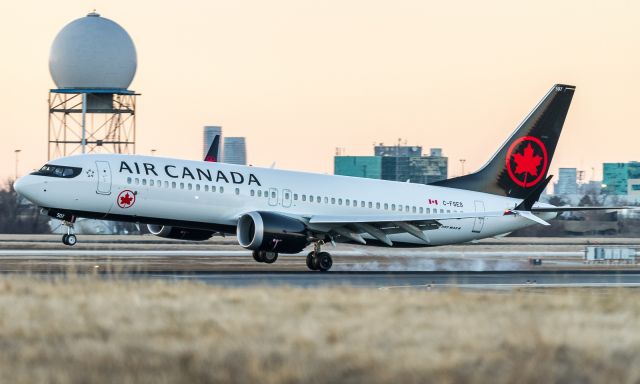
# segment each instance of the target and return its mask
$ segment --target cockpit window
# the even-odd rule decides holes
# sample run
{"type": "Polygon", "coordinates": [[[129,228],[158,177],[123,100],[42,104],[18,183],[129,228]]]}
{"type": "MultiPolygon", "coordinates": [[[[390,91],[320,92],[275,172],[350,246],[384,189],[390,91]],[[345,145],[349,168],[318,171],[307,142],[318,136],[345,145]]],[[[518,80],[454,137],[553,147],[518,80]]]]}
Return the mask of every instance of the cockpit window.
{"type": "Polygon", "coordinates": [[[41,169],[37,171],[32,173],[32,175],[36,175],[53,177],[72,178],[78,176],[81,172],[83,168],[73,167],[60,166],[45,164],[41,169]]]}

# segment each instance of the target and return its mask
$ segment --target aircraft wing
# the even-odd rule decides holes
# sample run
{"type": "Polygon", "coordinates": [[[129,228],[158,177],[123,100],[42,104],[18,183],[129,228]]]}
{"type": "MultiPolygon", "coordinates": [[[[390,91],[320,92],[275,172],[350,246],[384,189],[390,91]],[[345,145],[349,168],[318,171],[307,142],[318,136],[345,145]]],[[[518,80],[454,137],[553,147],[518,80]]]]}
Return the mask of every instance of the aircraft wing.
{"type": "Polygon", "coordinates": [[[408,233],[421,240],[426,244],[432,243],[425,231],[437,229],[441,226],[440,220],[449,220],[475,218],[498,217],[503,216],[505,212],[472,212],[468,213],[459,213],[388,215],[314,215],[309,218],[309,224],[322,227],[328,232],[333,233],[362,244],[366,244],[366,240],[361,235],[367,234],[385,244],[390,246],[394,245],[387,235],[398,233],[408,233]]]}
{"type": "Polygon", "coordinates": [[[585,211],[593,211],[602,210],[609,211],[629,209],[638,209],[638,207],[610,207],[590,206],[586,207],[574,206],[569,206],[565,207],[549,207],[531,208],[531,212],[556,212],[560,213],[562,212],[585,211]]]}
{"type": "Polygon", "coordinates": [[[504,215],[504,210],[499,212],[470,212],[431,214],[381,215],[317,215],[311,216],[309,222],[313,224],[327,224],[350,223],[366,223],[389,222],[417,222],[456,219],[476,218],[485,217],[498,217],[504,215]]]}

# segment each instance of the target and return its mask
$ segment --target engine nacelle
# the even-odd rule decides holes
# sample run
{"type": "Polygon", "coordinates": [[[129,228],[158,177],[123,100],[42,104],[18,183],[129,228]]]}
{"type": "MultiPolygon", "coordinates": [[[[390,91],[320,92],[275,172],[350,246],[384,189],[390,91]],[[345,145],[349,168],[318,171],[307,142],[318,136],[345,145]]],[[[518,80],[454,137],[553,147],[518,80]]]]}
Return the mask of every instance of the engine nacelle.
{"type": "Polygon", "coordinates": [[[166,238],[182,240],[195,241],[204,241],[209,239],[213,236],[214,232],[205,230],[166,226],[148,224],[147,227],[150,233],[156,236],[166,238]]]}
{"type": "Polygon", "coordinates": [[[250,212],[240,217],[237,226],[237,236],[239,244],[245,248],[253,250],[259,250],[271,252],[288,253],[297,253],[303,250],[309,243],[307,227],[302,221],[286,216],[269,212],[250,212]]]}

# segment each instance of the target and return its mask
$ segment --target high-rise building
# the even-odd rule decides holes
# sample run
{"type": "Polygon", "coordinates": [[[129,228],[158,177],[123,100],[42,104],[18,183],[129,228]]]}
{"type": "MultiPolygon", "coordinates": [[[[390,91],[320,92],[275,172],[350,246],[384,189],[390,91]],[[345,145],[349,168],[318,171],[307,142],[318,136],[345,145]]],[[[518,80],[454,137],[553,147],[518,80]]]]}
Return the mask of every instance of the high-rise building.
{"type": "Polygon", "coordinates": [[[577,168],[560,168],[558,181],[555,186],[554,195],[574,195],[578,194],[577,173],[577,168]]]}
{"type": "MultiPolygon", "coordinates": [[[[222,127],[218,126],[204,126],[203,133],[203,149],[202,158],[205,158],[215,136],[218,135],[222,136],[222,127]]],[[[218,160],[220,157],[220,153],[218,153],[218,160]]]]}
{"type": "Polygon", "coordinates": [[[418,146],[402,146],[398,145],[394,146],[386,146],[381,144],[374,147],[374,155],[377,156],[405,157],[418,157],[422,156],[422,147],[418,146]]]}
{"type": "Polygon", "coordinates": [[[383,158],[379,156],[334,156],[334,174],[338,175],[360,177],[376,179],[381,179],[381,168],[382,164],[381,159],[383,158]]]}
{"type": "Polygon", "coordinates": [[[640,162],[634,161],[626,163],[603,163],[603,192],[609,195],[625,195],[629,194],[629,189],[640,188],[640,187],[633,187],[636,185],[634,180],[640,179],[640,162]]]}
{"type": "Polygon", "coordinates": [[[409,167],[410,163],[410,157],[404,156],[381,156],[381,179],[385,180],[396,181],[400,181],[404,182],[410,179],[410,171],[409,167]]]}
{"type": "Polygon", "coordinates": [[[431,148],[429,156],[422,156],[422,147],[416,146],[387,146],[379,145],[374,148],[374,156],[335,156],[334,161],[334,174],[339,175],[354,176],[396,181],[428,184],[447,178],[448,170],[448,159],[442,155],[442,148],[431,148]]]}
{"type": "Polygon", "coordinates": [[[430,151],[430,156],[414,157],[410,157],[410,173],[409,178],[411,182],[417,183],[428,184],[447,179],[448,175],[448,158],[443,156],[442,155],[442,148],[432,148],[430,151]]]}
{"type": "Polygon", "coordinates": [[[246,142],[245,137],[228,137],[224,139],[223,162],[232,164],[243,165],[247,165],[246,142]]]}

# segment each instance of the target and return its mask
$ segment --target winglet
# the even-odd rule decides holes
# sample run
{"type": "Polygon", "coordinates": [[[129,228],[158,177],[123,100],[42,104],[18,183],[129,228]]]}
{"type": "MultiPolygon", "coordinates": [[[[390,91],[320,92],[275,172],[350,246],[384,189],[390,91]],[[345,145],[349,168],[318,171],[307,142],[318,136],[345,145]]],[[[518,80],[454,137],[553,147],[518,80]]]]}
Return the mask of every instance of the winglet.
{"type": "Polygon", "coordinates": [[[209,149],[204,159],[205,162],[218,162],[219,160],[219,149],[220,135],[215,135],[215,136],[209,149]]]}
{"type": "Polygon", "coordinates": [[[513,210],[520,211],[531,211],[533,206],[539,199],[542,193],[550,181],[553,175],[549,175],[544,181],[540,183],[532,189],[528,196],[518,205],[513,210]]]}

